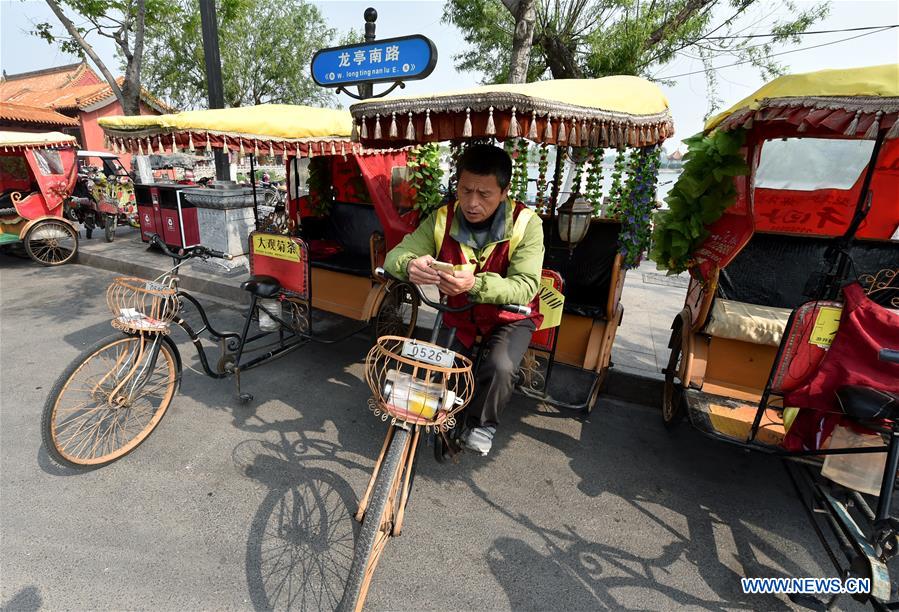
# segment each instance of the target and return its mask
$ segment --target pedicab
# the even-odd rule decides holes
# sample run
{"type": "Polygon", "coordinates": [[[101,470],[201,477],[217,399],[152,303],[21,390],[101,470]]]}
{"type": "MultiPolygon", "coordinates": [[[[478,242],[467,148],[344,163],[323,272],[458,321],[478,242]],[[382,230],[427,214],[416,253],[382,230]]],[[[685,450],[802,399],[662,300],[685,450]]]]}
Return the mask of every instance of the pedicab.
{"type": "Polygon", "coordinates": [[[273,213],[248,235],[250,278],[240,285],[250,297],[241,331],[224,331],[213,326],[200,300],[179,287],[179,267],[191,259],[232,259],[232,255],[197,244],[171,249],[167,238],[153,233],[146,240],[174,260],[173,268],[156,279],[116,278],[106,293],[114,328],[120,332],[88,349],[62,373],[48,396],[41,421],[44,445],[55,462],[74,467],[96,468],[123,457],[149,437],[166,413],[180,382],[182,361],[176,344],[169,337],[173,329],[182,328],[195,346],[204,374],[217,379],[235,377],[239,400],[249,402],[253,396],[240,390],[240,373],[287,354],[310,342],[334,343],[372,326],[377,333],[409,334],[415,323],[418,303],[408,288],[387,288],[373,272],[384,256],[385,248],[414,226],[414,219],[400,217],[390,198],[389,176],[393,167],[406,164],[404,151],[371,152],[350,141],[350,114],[326,109],[264,105],[259,107],[179,113],[175,115],[103,118],[99,123],[106,130],[110,147],[119,151],[222,149],[240,154],[282,156],[291,175],[291,198],[286,213],[273,213]],[[300,168],[306,160],[328,162],[320,167],[320,198],[333,193],[330,209],[315,229],[299,212],[304,182],[300,168]],[[363,322],[321,334],[313,329],[312,307],[363,322]],[[362,172],[371,200],[358,191],[353,202],[335,181],[337,165],[349,172],[362,172]],[[220,345],[217,357],[200,340],[208,337],[220,345]],[[191,314],[200,316],[199,324],[187,320],[191,314]],[[123,406],[131,409],[120,420],[123,406]]]}
{"type": "Polygon", "coordinates": [[[77,170],[75,160],[76,138],[58,132],[30,133],[0,131],[0,245],[23,244],[29,257],[42,265],[53,266],[67,263],[76,256],[78,244],[78,229],[64,216],[64,204],[75,184],[77,170]]]}
{"type": "MultiPolygon", "coordinates": [[[[812,522],[841,578],[868,578],[871,591],[853,596],[883,609],[893,598],[887,563],[899,549],[890,503],[899,459],[899,367],[894,350],[899,348],[899,100],[899,65],[830,71],[780,77],[706,124],[705,131],[689,140],[690,155],[653,235],[653,258],[660,268],[691,273],[684,308],[673,321],[662,408],[662,420],[670,427],[686,414],[694,427],[715,438],[798,460],[785,463],[812,522]],[[879,497],[875,511],[862,493],[879,497]]],[[[814,607],[821,601],[796,596],[794,602],[814,607]]]]}
{"type": "MultiPolygon", "coordinates": [[[[433,143],[450,142],[450,157],[455,160],[467,142],[480,141],[503,142],[515,161],[510,197],[524,203],[528,194],[530,157],[538,174],[536,195],[530,211],[543,217],[546,252],[539,304],[544,323],[534,335],[520,378],[522,392],[555,405],[589,414],[610,364],[611,347],[623,314],[620,298],[626,269],[636,265],[647,243],[660,145],[674,131],[666,99],[655,85],[635,77],[621,76],[592,80],[547,81],[522,85],[492,85],[453,93],[362,102],[351,107],[359,142],[371,147],[430,146],[431,155],[418,154],[418,159],[431,160],[415,168],[418,175],[428,175],[440,150],[433,143]],[[612,216],[603,216],[602,165],[607,147],[618,151],[612,216]],[[562,187],[566,157],[574,160],[568,192],[562,187]],[[551,146],[556,152],[554,176],[547,176],[551,146]]],[[[382,335],[366,359],[366,378],[373,394],[369,408],[391,424],[356,516],[362,526],[343,602],[345,609],[362,608],[376,565],[390,536],[400,535],[413,479],[416,452],[423,434],[431,436],[438,461],[455,445],[451,435],[458,415],[474,392],[473,360],[447,349],[453,339],[437,343],[443,313],[461,311],[429,298],[416,286],[419,299],[438,311],[429,343],[382,335]]],[[[499,308],[519,313],[530,312],[527,306],[508,304],[499,308]]],[[[454,198],[452,178],[447,198],[454,198]]]]}
{"type": "Polygon", "coordinates": [[[94,228],[103,227],[106,242],[114,241],[116,228],[121,224],[139,227],[132,175],[124,167],[116,154],[105,151],[93,151],[84,150],[76,152],[79,165],[77,181],[72,194],[67,202],[66,216],[72,220],[84,225],[86,238],[91,239],[94,228]]]}

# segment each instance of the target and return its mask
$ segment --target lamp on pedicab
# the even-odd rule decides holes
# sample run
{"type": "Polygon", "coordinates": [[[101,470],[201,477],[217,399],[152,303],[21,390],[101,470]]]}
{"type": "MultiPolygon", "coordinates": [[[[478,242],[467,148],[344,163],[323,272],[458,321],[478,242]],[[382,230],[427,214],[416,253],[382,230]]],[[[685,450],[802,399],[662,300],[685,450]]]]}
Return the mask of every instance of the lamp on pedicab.
{"type": "Polygon", "coordinates": [[[560,238],[569,245],[570,251],[585,238],[590,226],[590,222],[593,212],[593,206],[583,199],[581,195],[575,192],[569,198],[557,211],[557,227],[560,238]]]}

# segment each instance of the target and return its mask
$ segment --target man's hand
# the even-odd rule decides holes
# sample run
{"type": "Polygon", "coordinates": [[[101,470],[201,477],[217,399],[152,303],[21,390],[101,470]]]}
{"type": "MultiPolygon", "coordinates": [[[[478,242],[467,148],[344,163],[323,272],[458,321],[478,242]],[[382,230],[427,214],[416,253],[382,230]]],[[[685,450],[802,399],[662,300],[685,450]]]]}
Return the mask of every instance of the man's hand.
{"type": "Polygon", "coordinates": [[[465,270],[456,270],[453,274],[437,271],[440,281],[438,285],[439,290],[444,294],[448,296],[454,296],[466,293],[471,290],[475,283],[475,276],[471,271],[465,270]]]}
{"type": "Polygon", "coordinates": [[[410,281],[417,285],[438,285],[441,279],[437,272],[430,267],[430,263],[435,259],[430,255],[424,255],[412,260],[407,264],[407,275],[410,281]]]}

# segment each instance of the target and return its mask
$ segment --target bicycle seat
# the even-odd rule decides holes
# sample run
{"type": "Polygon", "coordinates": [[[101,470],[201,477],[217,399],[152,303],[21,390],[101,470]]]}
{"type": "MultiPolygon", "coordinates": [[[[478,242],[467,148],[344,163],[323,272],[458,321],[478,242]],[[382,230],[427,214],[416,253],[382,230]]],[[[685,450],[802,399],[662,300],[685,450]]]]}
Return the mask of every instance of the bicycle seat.
{"type": "Polygon", "coordinates": [[[892,393],[875,389],[870,387],[855,385],[847,385],[837,389],[837,397],[840,408],[846,416],[859,420],[884,419],[896,420],[899,416],[899,396],[892,393]]]}
{"type": "Polygon", "coordinates": [[[282,289],[281,285],[277,279],[270,276],[261,275],[257,276],[251,276],[249,280],[245,281],[240,285],[241,289],[248,291],[262,298],[272,298],[277,296],[282,289]]]}

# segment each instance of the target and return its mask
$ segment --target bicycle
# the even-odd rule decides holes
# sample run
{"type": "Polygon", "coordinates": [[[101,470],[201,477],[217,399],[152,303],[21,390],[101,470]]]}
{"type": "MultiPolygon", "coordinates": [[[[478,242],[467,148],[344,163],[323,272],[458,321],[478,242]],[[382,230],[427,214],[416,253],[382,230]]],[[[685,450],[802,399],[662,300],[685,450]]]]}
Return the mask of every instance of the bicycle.
{"type": "Polygon", "coordinates": [[[229,254],[199,246],[173,252],[154,234],[149,242],[174,259],[174,267],[152,281],[130,277],[116,277],[106,292],[107,303],[113,315],[112,326],[123,333],[103,339],[77,357],[54,383],[42,412],[41,429],[43,443],[50,457],[59,464],[77,468],[97,468],[121,458],[139,446],[159,425],[178,389],[182,371],[181,355],[169,335],[173,327],[179,327],[186,332],[196,349],[205,375],[219,379],[235,375],[240,401],[249,402],[253,395],[240,392],[240,373],[291,352],[311,339],[309,298],[286,290],[267,276],[245,282],[240,286],[251,293],[251,302],[246,312],[241,332],[219,331],[213,327],[200,301],[179,287],[178,270],[189,259],[232,259],[229,254]],[[205,332],[220,344],[221,354],[214,368],[200,339],[205,332]],[[189,302],[203,321],[195,331],[181,315],[189,302]],[[250,334],[251,322],[259,322],[260,333],[250,334]],[[257,343],[275,334],[278,338],[266,344],[257,343]],[[269,300],[277,300],[282,308],[276,309],[269,300]]]}
{"type": "MultiPolygon", "coordinates": [[[[457,429],[455,416],[468,404],[474,392],[473,363],[471,359],[449,349],[455,337],[455,329],[451,327],[443,344],[438,344],[444,313],[468,311],[477,304],[471,303],[459,308],[448,307],[445,296],[438,302],[431,301],[419,287],[391,276],[379,267],[378,275],[393,282],[413,286],[421,301],[436,309],[437,313],[429,343],[399,336],[380,336],[366,357],[365,378],[373,394],[369,402],[370,409],[384,421],[390,420],[390,425],[367,487],[355,516],[361,527],[340,609],[357,611],[362,609],[377,564],[390,537],[401,535],[404,514],[414,479],[415,459],[423,430],[450,445],[447,435],[457,429]]],[[[519,314],[530,314],[529,306],[503,305],[503,310],[519,314]]]]}

